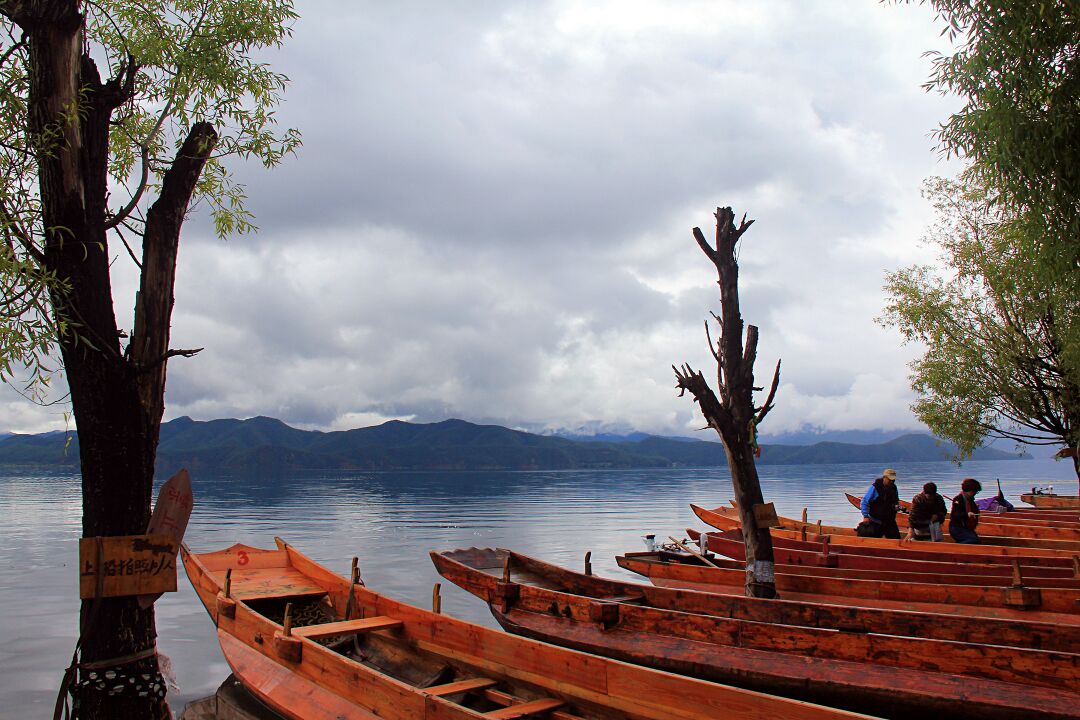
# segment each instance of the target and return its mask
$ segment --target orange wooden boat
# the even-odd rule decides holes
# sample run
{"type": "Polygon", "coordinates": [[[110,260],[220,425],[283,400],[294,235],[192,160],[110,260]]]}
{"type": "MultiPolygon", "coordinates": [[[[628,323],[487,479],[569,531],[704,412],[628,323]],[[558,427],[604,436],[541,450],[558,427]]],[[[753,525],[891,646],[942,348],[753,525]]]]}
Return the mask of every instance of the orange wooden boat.
{"type": "MultiPolygon", "coordinates": [[[[782,598],[788,599],[848,605],[866,605],[919,612],[956,613],[1004,619],[1026,619],[1034,621],[1073,625],[1080,624],[1080,592],[1074,590],[955,585],[826,577],[804,574],[799,567],[794,573],[776,571],[776,588],[782,598]]],[[[627,554],[616,558],[619,565],[644,576],[658,586],[727,593],[744,587],[746,569],[709,566],[690,556],[644,552],[627,554]]]]}
{"type": "MultiPolygon", "coordinates": [[[[745,596],[742,588],[729,588],[724,592],[705,592],[603,579],[598,586],[578,573],[544,563],[544,572],[527,571],[528,563],[512,565],[512,580],[531,583],[529,572],[545,579],[554,574],[558,584],[570,583],[575,592],[595,595],[598,587],[606,588],[608,599],[626,597],[628,602],[671,610],[764,623],[836,630],[856,634],[874,633],[897,636],[1075,653],[1080,646],[1080,624],[1059,624],[1027,619],[1029,614],[1017,619],[998,619],[990,617],[972,617],[966,608],[950,607],[948,612],[925,612],[876,607],[869,604],[835,604],[786,599],[765,600],[745,596]]],[[[441,562],[436,558],[435,565],[442,571],[441,562]]]]}
{"type": "MultiPolygon", "coordinates": [[[[1073,527],[1051,527],[1043,525],[1003,525],[994,523],[989,513],[979,521],[978,531],[982,543],[1016,546],[1047,547],[1080,551],[1080,529],[1073,527]]],[[[780,521],[785,528],[797,530],[804,526],[816,530],[819,525],[791,518],[779,517],[780,521]]],[[[832,534],[856,535],[856,530],[852,527],[823,525],[823,531],[832,534]]],[[[896,518],[898,527],[902,530],[906,530],[908,526],[907,516],[901,513],[896,518]]],[[[720,507],[715,511],[737,518],[739,512],[734,508],[720,507]]],[[[948,519],[943,524],[946,542],[954,542],[948,532],[948,519]]]]}
{"type": "Polygon", "coordinates": [[[187,574],[214,622],[226,661],[247,689],[274,710],[293,720],[442,720],[520,718],[560,720],[641,720],[734,718],[824,720],[865,716],[657,671],[509,635],[395,601],[334,574],[278,540],[278,550],[264,550],[238,544],[219,552],[197,554],[181,549],[187,574]]]}
{"type": "MultiPolygon", "coordinates": [[[[1080,600],[1080,578],[1035,576],[1026,573],[1021,566],[1010,567],[1008,575],[970,573],[967,565],[951,566],[947,563],[935,563],[941,567],[927,571],[903,567],[899,568],[871,569],[843,567],[828,562],[808,563],[786,563],[784,554],[773,551],[777,572],[789,574],[808,575],[817,577],[862,580],[874,580],[907,583],[998,587],[1019,586],[1067,591],[1080,600]]],[[[745,571],[745,562],[741,559],[709,558],[715,567],[745,571]]],[[[714,544],[725,545],[733,554],[741,555],[731,542],[726,543],[722,540],[714,544]]],[[[695,542],[700,536],[699,532],[688,529],[688,534],[695,542]]]]}
{"type": "Polygon", "coordinates": [[[1021,500],[1039,509],[1051,509],[1074,510],[1080,509],[1080,496],[1070,496],[1053,494],[1031,493],[1025,493],[1020,496],[1021,500]]]}
{"type": "MultiPolygon", "coordinates": [[[[1023,516],[1013,512],[982,512],[980,516],[979,529],[991,535],[1011,535],[1019,537],[1042,537],[1046,535],[1052,539],[1054,535],[1045,533],[1046,528],[1075,530],[1080,529],[1080,520],[1062,517],[1052,518],[1023,516]],[[1032,528],[1042,530],[1044,533],[1020,534],[1019,528],[1032,528]]],[[[846,492],[845,496],[855,508],[861,508],[861,498],[846,492]]],[[[907,514],[902,512],[897,515],[897,525],[902,528],[909,526],[907,514]]],[[[1062,535],[1056,539],[1074,539],[1076,538],[1062,535]]],[[[943,525],[947,529],[948,521],[943,525]]]]}
{"type": "MultiPolygon", "coordinates": [[[[1080,519],[1080,514],[1074,510],[1062,509],[1043,509],[1018,507],[1011,511],[1000,514],[1008,518],[1041,519],[1075,521],[1080,519]]],[[[898,501],[902,512],[910,512],[911,502],[903,499],[898,501]]],[[[854,496],[849,493],[845,493],[849,498],[856,497],[856,507],[860,506],[861,499],[858,495],[854,496]]]]}
{"type": "MultiPolygon", "coordinates": [[[[855,536],[855,529],[814,523],[806,523],[788,518],[780,518],[783,527],[771,529],[775,536],[803,539],[807,537],[830,536],[834,544],[850,544],[877,547],[903,547],[915,544],[923,550],[965,554],[1044,555],[1067,557],[1080,552],[1080,542],[1045,540],[979,535],[982,543],[977,545],[966,545],[953,542],[947,533],[943,543],[931,543],[909,540],[893,540],[885,538],[866,538],[855,536]]],[[[703,522],[718,529],[727,530],[742,527],[736,510],[726,507],[719,507],[711,510],[691,504],[691,508],[703,522]]]]}
{"type": "MultiPolygon", "coordinates": [[[[950,561],[906,559],[891,557],[879,557],[833,552],[828,544],[824,544],[821,551],[799,550],[774,544],[774,558],[777,566],[787,568],[787,572],[805,572],[797,568],[822,568],[842,571],[843,576],[865,579],[900,579],[916,582],[942,582],[948,584],[1005,585],[1026,583],[1034,587],[1051,587],[1080,588],[1080,577],[1075,569],[1066,567],[1032,567],[973,563],[957,564],[950,561]]],[[[709,551],[737,561],[745,561],[745,545],[740,531],[718,531],[706,534],[706,545],[709,551]]],[[[700,544],[702,533],[689,527],[686,534],[694,542],[700,544]]]]}
{"type": "MultiPolygon", "coordinates": [[[[578,574],[508,550],[470,549],[431,554],[440,574],[487,602],[498,622],[513,632],[659,668],[855,709],[874,708],[890,717],[923,718],[928,714],[977,720],[1080,716],[1080,655],[871,633],[855,634],[822,628],[742,620],[698,609],[717,609],[716,596],[651,588],[578,574]]],[[[769,606],[774,601],[746,599],[745,605],[769,606]]]]}

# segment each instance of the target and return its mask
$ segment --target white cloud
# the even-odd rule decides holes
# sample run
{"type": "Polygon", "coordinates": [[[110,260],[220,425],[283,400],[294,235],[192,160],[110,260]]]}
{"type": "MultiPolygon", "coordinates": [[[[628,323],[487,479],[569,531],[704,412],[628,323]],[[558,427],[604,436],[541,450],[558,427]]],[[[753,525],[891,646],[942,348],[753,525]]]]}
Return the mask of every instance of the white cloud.
{"type": "MultiPolygon", "coordinates": [[[[549,428],[599,423],[666,433],[696,426],[690,400],[676,397],[670,365],[686,361],[710,372],[701,322],[717,304],[714,272],[689,235],[693,225],[711,234],[712,210],[720,203],[758,220],[741,249],[744,318],[761,327],[760,379],[783,357],[784,379],[772,430],[812,423],[838,428],[912,425],[906,365],[913,351],[877,326],[884,270],[925,258],[917,243],[930,216],[917,191],[924,176],[950,170],[938,163],[928,134],[952,104],[920,89],[930,67],[920,53],[941,43],[928,9],[865,2],[517,3],[460,6],[434,3],[300,3],[295,39],[268,59],[294,80],[279,119],[304,130],[305,147],[276,171],[241,166],[261,234],[218,243],[199,214],[190,220],[181,243],[173,333],[174,347],[206,347],[198,357],[170,362],[166,417],[275,416],[297,426],[337,429],[394,418],[428,421],[447,417],[549,428]]],[[[0,429],[56,426],[59,419],[14,402],[0,403],[0,429]]],[[[136,279],[118,260],[115,307],[128,327],[136,279]]]]}

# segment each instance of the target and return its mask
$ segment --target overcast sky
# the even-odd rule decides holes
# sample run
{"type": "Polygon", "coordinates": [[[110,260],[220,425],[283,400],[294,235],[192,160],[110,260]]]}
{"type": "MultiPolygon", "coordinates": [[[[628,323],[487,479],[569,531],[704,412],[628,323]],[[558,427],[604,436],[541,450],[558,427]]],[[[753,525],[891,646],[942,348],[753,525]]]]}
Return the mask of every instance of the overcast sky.
{"type": "MultiPolygon", "coordinates": [[[[454,417],[533,430],[592,428],[687,434],[702,426],[691,399],[677,397],[671,364],[686,362],[713,373],[701,323],[719,304],[714,269],[690,237],[693,225],[712,235],[715,206],[727,205],[757,221],[742,242],[740,280],[744,320],[760,327],[758,381],[766,386],[777,357],[783,358],[781,390],[763,432],[776,434],[808,426],[830,429],[916,429],[906,364],[918,352],[878,325],[885,271],[933,257],[919,242],[931,215],[919,193],[923,178],[957,171],[938,157],[930,133],[958,103],[922,90],[930,66],[923,51],[947,48],[929,9],[860,0],[841,2],[322,2],[300,0],[294,38],[268,59],[292,80],[279,120],[302,131],[305,146],[276,170],[239,166],[260,233],[219,242],[200,217],[191,217],[181,240],[172,346],[206,348],[198,357],[169,362],[166,419],[272,416],[304,428],[346,429],[397,418],[424,423],[454,417]]],[[[0,395],[0,429],[33,432],[64,426],[63,405],[38,409],[5,387],[0,395]]],[[[121,248],[116,264],[115,305],[123,327],[130,327],[134,277],[121,248]]]]}

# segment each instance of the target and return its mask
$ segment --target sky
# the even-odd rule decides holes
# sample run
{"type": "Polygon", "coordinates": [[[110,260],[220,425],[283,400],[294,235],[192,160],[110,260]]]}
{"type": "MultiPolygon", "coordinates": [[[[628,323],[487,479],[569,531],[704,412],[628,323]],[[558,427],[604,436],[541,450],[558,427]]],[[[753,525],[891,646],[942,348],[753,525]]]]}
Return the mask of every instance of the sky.
{"type": "MultiPolygon", "coordinates": [[[[959,103],[922,89],[931,67],[924,51],[949,49],[929,8],[868,0],[728,2],[299,2],[293,38],[265,58],[291,79],[278,121],[303,132],[304,146],[274,170],[234,163],[260,232],[221,241],[214,236],[203,208],[195,208],[181,237],[172,346],[206,348],[194,358],[169,361],[165,419],[273,416],[297,427],[326,430],[368,426],[392,419],[426,423],[453,417],[536,431],[636,431],[701,437],[702,421],[690,397],[678,397],[671,365],[687,363],[714,376],[702,322],[720,307],[715,271],[691,237],[695,225],[711,237],[716,206],[728,206],[756,221],[740,243],[740,290],[744,320],[760,328],[757,384],[767,385],[778,357],[783,363],[776,406],[761,429],[765,437],[801,430],[916,430],[907,365],[920,351],[880,324],[885,272],[935,257],[920,241],[933,215],[919,192],[925,178],[959,171],[936,151],[932,131],[959,103]]],[[[0,389],[0,430],[34,432],[66,427],[65,404],[36,407],[7,387],[0,389]]],[[[136,276],[121,247],[114,265],[114,305],[122,327],[130,328],[136,276]]]]}

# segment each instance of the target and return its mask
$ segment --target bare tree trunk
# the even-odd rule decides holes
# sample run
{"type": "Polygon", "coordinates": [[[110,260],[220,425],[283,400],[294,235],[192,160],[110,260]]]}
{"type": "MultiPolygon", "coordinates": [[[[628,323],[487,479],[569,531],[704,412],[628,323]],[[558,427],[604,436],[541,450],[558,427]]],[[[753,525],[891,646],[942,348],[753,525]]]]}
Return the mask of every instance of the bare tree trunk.
{"type": "MultiPolygon", "coordinates": [[[[102,83],[95,64],[82,50],[82,18],[77,0],[43,0],[33,3],[8,1],[0,9],[22,27],[30,43],[29,125],[37,150],[45,243],[42,261],[60,282],[50,289],[57,320],[69,327],[59,340],[78,432],[82,478],[84,537],[144,534],[149,520],[154,467],[162,409],[168,347],[175,267],[180,228],[198,178],[218,136],[206,123],[195,125],[163,180],[162,193],[148,213],[144,237],[142,282],[136,310],[136,325],[126,352],[121,347],[112,301],[106,222],[109,124],[113,111],[130,97],[137,68],[129,63],[117,77],[102,83]]],[[[134,596],[83,602],[80,616],[81,655],[74,692],[78,718],[170,718],[155,652],[154,610],[140,608],[134,596]]]]}
{"type": "Polygon", "coordinates": [[[753,508],[764,503],[755,464],[756,429],[771,409],[778,383],[780,366],[778,361],[767,401],[756,409],[753,400],[754,384],[753,367],[756,357],[758,331],[755,325],[747,326],[745,347],[743,341],[743,327],[738,294],[738,267],[734,252],[737,242],[753,222],[744,217],[736,229],[732,208],[717,208],[715,247],[709,245],[699,228],[693,228],[693,234],[700,248],[717,268],[721,299],[721,316],[714,315],[720,326],[720,335],[715,345],[709,340],[710,350],[717,362],[718,399],[700,372],[696,372],[688,365],[674,368],[678,388],[693,395],[708,425],[716,431],[724,444],[746,545],[746,593],[750,597],[776,598],[773,548],[768,527],[759,528],[753,508]]]}

